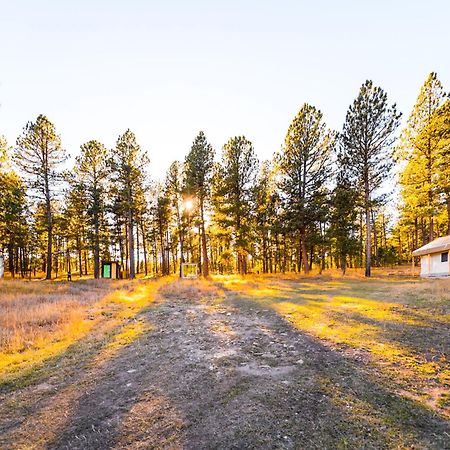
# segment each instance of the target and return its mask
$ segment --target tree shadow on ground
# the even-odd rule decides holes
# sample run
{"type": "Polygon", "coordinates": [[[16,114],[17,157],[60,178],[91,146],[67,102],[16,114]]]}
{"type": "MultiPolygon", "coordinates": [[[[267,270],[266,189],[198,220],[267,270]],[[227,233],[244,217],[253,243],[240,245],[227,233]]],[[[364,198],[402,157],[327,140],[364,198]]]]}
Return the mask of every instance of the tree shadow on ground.
{"type": "Polygon", "coordinates": [[[373,374],[368,366],[344,355],[298,329],[275,312],[249,296],[232,294],[220,299],[172,300],[144,314],[145,320],[156,325],[156,329],[142,335],[97,367],[85,378],[78,376],[70,380],[71,396],[66,403],[62,398],[47,406],[52,412],[64,416],[61,422],[47,425],[52,431],[35,428],[36,436],[27,436],[43,448],[110,448],[263,449],[284,448],[288,449],[389,448],[405,447],[443,449],[448,443],[448,421],[418,403],[396,394],[392,388],[373,374]]]}

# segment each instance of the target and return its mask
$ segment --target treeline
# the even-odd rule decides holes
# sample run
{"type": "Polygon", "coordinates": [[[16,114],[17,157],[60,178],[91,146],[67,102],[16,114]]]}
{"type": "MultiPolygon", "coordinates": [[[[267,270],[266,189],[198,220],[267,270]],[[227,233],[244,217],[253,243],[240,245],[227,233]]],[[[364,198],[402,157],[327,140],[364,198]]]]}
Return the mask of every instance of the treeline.
{"type": "Polygon", "coordinates": [[[427,79],[397,147],[395,143],[400,117],[395,104],[390,104],[384,90],[367,80],[348,109],[341,132],[328,129],[320,111],[313,106],[304,104],[288,128],[284,145],[271,161],[259,162],[252,144],[244,135],[231,138],[217,155],[203,132],[199,133],[184,160],[172,162],[163,182],[154,182],[148,178],[149,158],[129,129],[118,138],[115,148],[109,149],[96,140],[83,143],[70,171],[61,170],[67,157],[53,124],[43,115],[26,125],[14,148],[9,148],[4,138],[0,142],[0,246],[6,260],[6,268],[12,275],[53,277],[70,274],[100,276],[101,260],[119,260],[126,277],[178,273],[182,262],[196,262],[201,273],[257,272],[268,273],[332,268],[365,267],[366,276],[370,276],[371,266],[401,263],[411,259],[411,250],[442,234],[450,233],[449,101],[434,72],[427,79]],[[394,161],[398,162],[401,200],[398,221],[394,223],[397,212],[392,201],[394,161]]]}

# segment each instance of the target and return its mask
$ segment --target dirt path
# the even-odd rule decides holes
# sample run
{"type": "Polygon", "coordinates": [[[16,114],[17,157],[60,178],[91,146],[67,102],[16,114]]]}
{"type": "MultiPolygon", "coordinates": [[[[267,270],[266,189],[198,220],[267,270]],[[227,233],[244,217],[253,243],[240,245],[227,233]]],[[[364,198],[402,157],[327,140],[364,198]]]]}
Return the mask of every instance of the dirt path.
{"type": "Polygon", "coordinates": [[[54,377],[15,392],[3,393],[0,398],[0,448],[99,449],[177,448],[194,449],[257,449],[414,448],[447,448],[449,428],[445,420],[409,400],[397,396],[378,380],[366,362],[347,356],[298,331],[275,313],[229,292],[223,297],[207,296],[187,284],[175,294],[163,291],[164,302],[140,318],[154,327],[129,345],[99,364],[62,366],[54,377]]]}

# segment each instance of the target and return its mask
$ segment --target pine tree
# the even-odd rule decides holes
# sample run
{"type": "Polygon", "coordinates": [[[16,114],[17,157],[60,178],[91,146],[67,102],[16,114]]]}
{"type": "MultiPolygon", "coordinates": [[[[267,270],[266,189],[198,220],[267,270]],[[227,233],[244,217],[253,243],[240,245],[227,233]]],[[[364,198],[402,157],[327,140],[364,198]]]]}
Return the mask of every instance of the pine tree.
{"type": "Polygon", "coordinates": [[[17,146],[15,156],[16,162],[20,169],[29,176],[29,186],[39,199],[43,199],[45,203],[47,242],[46,279],[51,279],[52,263],[53,216],[52,203],[56,194],[56,183],[60,178],[57,170],[60,165],[65,159],[65,153],[61,147],[60,137],[56,133],[54,125],[44,115],[39,115],[36,122],[28,122],[24,129],[22,134],[17,140],[17,146]]]}
{"type": "Polygon", "coordinates": [[[372,243],[371,210],[374,198],[374,193],[388,177],[393,166],[392,153],[392,146],[395,141],[394,134],[398,126],[401,115],[396,111],[396,105],[388,106],[387,95],[382,88],[374,86],[372,81],[368,80],[362,85],[358,96],[348,110],[341,135],[342,151],[342,157],[346,160],[359,189],[363,194],[363,202],[365,213],[366,237],[366,264],[365,275],[369,277],[371,273],[371,263],[372,243]]]}
{"type": "Polygon", "coordinates": [[[180,245],[180,278],[182,273],[182,265],[185,261],[184,257],[185,247],[184,249],[185,233],[185,228],[183,222],[183,202],[184,180],[183,168],[179,161],[174,161],[169,168],[166,178],[165,186],[165,190],[170,200],[173,211],[174,211],[178,238],[180,245]]]}
{"type": "Polygon", "coordinates": [[[152,214],[154,223],[155,235],[158,239],[159,243],[161,258],[161,271],[162,275],[169,275],[170,271],[169,258],[169,236],[170,214],[170,199],[164,190],[160,190],[157,194],[155,204],[152,210],[152,214]]]}
{"type": "Polygon", "coordinates": [[[263,273],[268,273],[270,265],[269,263],[271,250],[270,245],[270,238],[271,232],[276,221],[276,210],[277,196],[272,164],[268,161],[264,161],[261,165],[260,171],[257,178],[254,189],[255,208],[254,215],[254,227],[255,233],[254,238],[259,247],[263,273]]]}
{"type": "Polygon", "coordinates": [[[101,232],[100,227],[104,218],[105,208],[106,181],[109,173],[107,163],[109,154],[105,146],[98,141],[92,140],[80,146],[81,153],[76,159],[76,165],[74,170],[83,186],[88,199],[87,210],[90,225],[92,229],[93,239],[94,269],[94,278],[100,278],[100,240],[101,232]]]}
{"type": "Polygon", "coordinates": [[[258,167],[258,162],[251,142],[243,136],[239,136],[230,139],[223,147],[221,164],[217,166],[214,178],[214,205],[217,213],[216,217],[222,228],[230,230],[237,258],[237,271],[242,274],[247,273],[247,256],[249,252],[249,242],[253,197],[253,186],[258,167]]]}
{"type": "Polygon", "coordinates": [[[322,113],[313,106],[304,104],[291,124],[287,133],[283,150],[277,157],[277,164],[280,171],[280,177],[279,186],[290,231],[298,230],[300,239],[300,248],[304,272],[309,273],[309,266],[307,254],[307,228],[319,219],[321,206],[325,203],[327,192],[324,185],[330,177],[330,169],[331,157],[335,141],[335,135],[326,129],[326,125],[322,120],[322,113]]]}
{"type": "Polygon", "coordinates": [[[87,190],[84,184],[79,178],[75,178],[67,173],[65,177],[69,186],[65,194],[64,203],[61,215],[62,217],[59,222],[59,227],[67,242],[68,252],[73,248],[77,253],[77,264],[80,278],[83,274],[88,275],[87,265],[85,257],[85,264],[83,264],[83,253],[86,257],[87,246],[88,210],[90,201],[87,190]],[[83,272],[83,265],[85,270],[83,272]]]}
{"type": "Polygon", "coordinates": [[[211,191],[211,184],[213,167],[214,153],[212,146],[207,141],[202,130],[195,139],[192,145],[191,150],[186,158],[185,163],[186,189],[189,195],[195,196],[198,202],[200,221],[200,229],[202,245],[202,273],[204,277],[209,277],[209,260],[208,256],[205,223],[205,211],[206,203],[209,199],[211,191]]]}
{"type": "Polygon", "coordinates": [[[420,91],[412,112],[409,117],[406,128],[403,130],[397,152],[398,158],[407,162],[400,175],[400,182],[402,189],[401,195],[406,208],[410,209],[421,222],[422,236],[422,244],[432,240],[435,234],[435,217],[438,212],[438,191],[436,187],[436,165],[438,161],[438,141],[432,127],[430,127],[434,115],[445,99],[445,93],[436,73],[430,73],[420,91]],[[428,234],[425,229],[424,221],[428,222],[428,234]]]}
{"type": "Polygon", "coordinates": [[[13,169],[9,156],[9,149],[6,139],[0,136],[0,255],[6,246],[8,255],[8,269],[13,278],[18,268],[24,275],[26,263],[24,257],[26,253],[27,247],[30,242],[29,227],[26,218],[27,212],[27,205],[25,191],[25,187],[22,181],[13,169]],[[21,264],[16,260],[18,254],[22,255],[21,264]]]}
{"type": "Polygon", "coordinates": [[[146,153],[142,152],[134,134],[128,129],[123,135],[118,138],[116,146],[109,160],[109,166],[111,171],[112,191],[116,198],[116,205],[125,217],[127,225],[128,243],[129,271],[129,278],[134,279],[136,274],[135,261],[134,227],[136,223],[137,201],[139,197],[138,193],[144,189],[144,184],[146,176],[146,171],[149,161],[146,153]]]}
{"type": "Polygon", "coordinates": [[[331,197],[329,217],[330,226],[328,232],[333,239],[336,252],[336,256],[343,274],[345,274],[347,266],[347,257],[356,253],[358,249],[357,226],[358,204],[358,192],[352,184],[347,175],[344,167],[340,166],[337,178],[337,182],[331,197]]]}
{"type": "Polygon", "coordinates": [[[446,233],[450,236],[450,100],[446,100],[445,103],[436,110],[429,125],[424,131],[424,133],[436,147],[436,159],[434,165],[435,171],[433,179],[436,186],[436,193],[446,207],[447,221],[446,233]]]}

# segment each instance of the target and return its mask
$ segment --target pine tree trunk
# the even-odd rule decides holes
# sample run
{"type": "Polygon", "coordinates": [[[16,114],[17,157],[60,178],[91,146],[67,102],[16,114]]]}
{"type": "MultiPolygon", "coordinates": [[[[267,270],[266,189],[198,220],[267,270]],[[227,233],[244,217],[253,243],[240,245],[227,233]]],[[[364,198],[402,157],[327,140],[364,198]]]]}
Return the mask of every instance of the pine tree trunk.
{"type": "Polygon", "coordinates": [[[365,180],[365,202],[366,224],[366,259],[365,276],[370,278],[371,274],[371,254],[372,250],[371,239],[371,212],[369,203],[370,201],[370,197],[369,184],[367,174],[365,180]]]}
{"type": "Polygon", "coordinates": [[[346,256],[344,255],[342,255],[340,265],[341,265],[342,275],[345,275],[347,266],[346,261],[346,256]]]}
{"type": "Polygon", "coordinates": [[[15,271],[14,266],[15,268],[14,259],[14,252],[13,245],[14,244],[10,243],[8,245],[8,268],[12,278],[16,277],[15,276],[15,271]]]}
{"type": "Polygon", "coordinates": [[[134,280],[135,276],[135,267],[134,250],[134,246],[133,223],[133,215],[130,207],[128,214],[128,233],[129,255],[129,278],[134,280]]]}
{"type": "Polygon", "coordinates": [[[128,274],[127,277],[129,276],[129,237],[128,239],[129,231],[129,227],[127,221],[125,220],[124,228],[125,236],[124,246],[125,260],[125,270],[126,270],[128,274]]]}
{"type": "Polygon", "coordinates": [[[371,221],[373,232],[373,241],[374,259],[374,263],[377,267],[378,265],[378,236],[376,223],[374,215],[373,210],[371,210],[371,217],[372,223],[371,221]]]}
{"type": "Polygon", "coordinates": [[[84,261],[85,271],[85,275],[89,274],[88,273],[88,263],[87,252],[85,249],[84,254],[84,261]]]}
{"type": "Polygon", "coordinates": [[[140,267],[139,269],[140,264],[140,260],[139,249],[140,249],[139,244],[140,244],[139,239],[139,227],[137,224],[136,229],[136,273],[139,274],[140,272],[140,267]]]}
{"type": "Polygon", "coordinates": [[[83,274],[82,265],[82,254],[81,243],[81,239],[78,235],[77,237],[77,248],[78,256],[79,274],[80,278],[81,278],[83,274]]]}
{"type": "Polygon", "coordinates": [[[94,278],[97,279],[100,277],[100,249],[99,228],[99,219],[98,214],[96,211],[94,214],[94,231],[95,235],[94,252],[94,278]]]}
{"type": "Polygon", "coordinates": [[[309,273],[309,265],[307,256],[306,239],[305,240],[306,234],[304,229],[300,231],[301,241],[301,246],[302,262],[304,273],[307,274],[309,273]]]}
{"type": "Polygon", "coordinates": [[[145,276],[148,276],[148,269],[147,264],[148,266],[147,259],[147,249],[145,236],[145,232],[142,218],[140,222],[141,227],[141,231],[143,248],[144,264],[145,276]]]}
{"type": "Polygon", "coordinates": [[[366,206],[366,255],[365,276],[370,278],[371,274],[371,253],[372,249],[371,240],[371,223],[370,210],[368,206],[366,206]]]}
{"type": "Polygon", "coordinates": [[[166,275],[166,255],[164,245],[164,237],[163,232],[160,227],[160,240],[161,260],[161,265],[160,263],[161,269],[161,273],[163,276],[166,275]]]}
{"type": "Polygon", "coordinates": [[[209,277],[209,262],[207,249],[206,232],[205,227],[204,212],[204,208],[203,199],[200,199],[201,224],[201,233],[203,261],[202,269],[202,273],[205,278],[209,277]]]}
{"type": "Polygon", "coordinates": [[[45,188],[46,192],[46,207],[47,229],[47,251],[46,274],[46,279],[49,280],[51,279],[52,265],[52,250],[53,228],[51,208],[50,195],[47,177],[46,179],[46,184],[45,188]]]}

